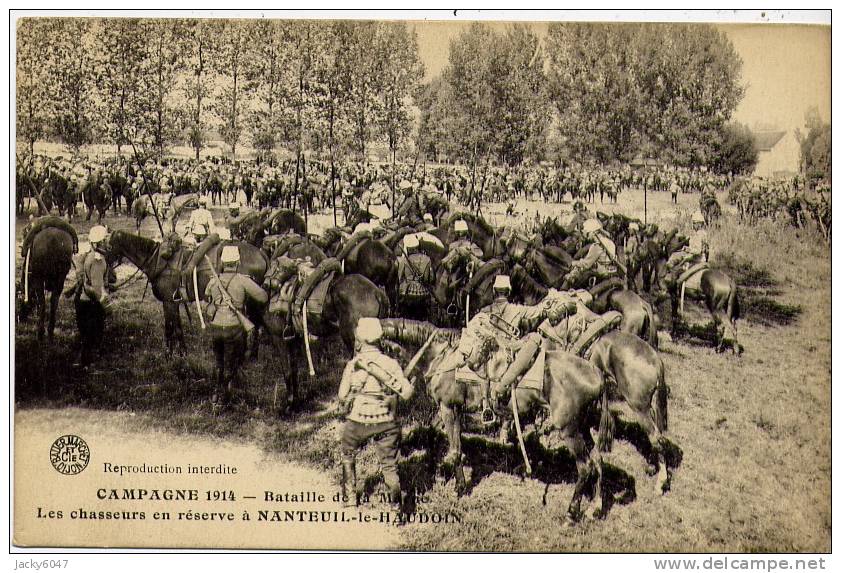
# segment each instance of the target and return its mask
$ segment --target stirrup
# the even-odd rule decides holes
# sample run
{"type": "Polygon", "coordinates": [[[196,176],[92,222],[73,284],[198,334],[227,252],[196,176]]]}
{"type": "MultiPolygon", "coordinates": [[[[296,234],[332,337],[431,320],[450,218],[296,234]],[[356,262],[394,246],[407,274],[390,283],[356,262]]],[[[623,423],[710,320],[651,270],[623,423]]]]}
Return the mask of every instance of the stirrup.
{"type": "Polygon", "coordinates": [[[183,287],[180,287],[174,291],[172,297],[172,301],[178,303],[182,302],[185,300],[185,296],[183,296],[187,293],[182,293],[182,291],[183,287]]]}
{"type": "Polygon", "coordinates": [[[284,327],[280,337],[285,341],[291,340],[295,338],[295,331],[294,327],[287,323],[284,327]]]}
{"type": "Polygon", "coordinates": [[[481,422],[483,426],[488,427],[496,424],[497,420],[497,416],[494,410],[490,406],[486,406],[481,413],[481,422]]]}

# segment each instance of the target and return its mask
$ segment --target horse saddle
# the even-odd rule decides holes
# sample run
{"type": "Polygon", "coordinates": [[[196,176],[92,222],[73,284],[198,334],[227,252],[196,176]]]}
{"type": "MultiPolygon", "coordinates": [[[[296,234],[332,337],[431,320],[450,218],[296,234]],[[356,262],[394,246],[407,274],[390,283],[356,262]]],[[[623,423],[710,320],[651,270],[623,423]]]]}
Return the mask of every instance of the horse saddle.
{"type": "Polygon", "coordinates": [[[534,361],[516,385],[517,388],[521,388],[536,390],[542,390],[544,385],[544,377],[546,350],[542,344],[534,361]]]}
{"type": "Polygon", "coordinates": [[[709,264],[705,262],[701,262],[691,266],[680,275],[677,280],[677,284],[682,286],[681,288],[695,291],[700,290],[701,283],[702,271],[709,269],[709,264]]]}

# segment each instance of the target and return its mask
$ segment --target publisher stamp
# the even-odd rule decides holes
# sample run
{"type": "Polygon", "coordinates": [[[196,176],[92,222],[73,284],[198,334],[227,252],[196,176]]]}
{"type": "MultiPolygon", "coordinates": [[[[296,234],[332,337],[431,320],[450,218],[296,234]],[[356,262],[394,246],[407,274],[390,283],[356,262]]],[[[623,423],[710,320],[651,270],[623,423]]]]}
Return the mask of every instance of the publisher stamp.
{"type": "Polygon", "coordinates": [[[64,435],[55,440],[50,449],[50,460],[56,471],[64,475],[76,475],[80,473],[87,467],[90,457],[90,450],[87,444],[81,437],[73,435],[64,435]]]}

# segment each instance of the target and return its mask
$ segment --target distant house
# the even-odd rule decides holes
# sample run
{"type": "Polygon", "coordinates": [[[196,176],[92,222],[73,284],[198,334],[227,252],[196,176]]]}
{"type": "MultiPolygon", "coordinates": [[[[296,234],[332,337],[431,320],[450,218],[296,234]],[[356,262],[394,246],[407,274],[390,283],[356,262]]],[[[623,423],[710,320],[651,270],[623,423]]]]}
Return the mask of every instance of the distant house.
{"type": "Polygon", "coordinates": [[[758,151],[758,161],[754,171],[755,175],[766,177],[795,174],[799,171],[800,151],[800,146],[793,131],[755,131],[754,134],[758,151]]]}

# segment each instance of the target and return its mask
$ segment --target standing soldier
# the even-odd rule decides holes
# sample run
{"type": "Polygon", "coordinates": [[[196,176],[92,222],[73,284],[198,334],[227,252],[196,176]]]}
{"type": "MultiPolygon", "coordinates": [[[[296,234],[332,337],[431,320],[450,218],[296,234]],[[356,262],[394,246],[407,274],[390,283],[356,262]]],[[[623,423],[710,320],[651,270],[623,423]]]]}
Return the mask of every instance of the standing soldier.
{"type": "Polygon", "coordinates": [[[198,201],[200,207],[192,212],[188,223],[187,230],[196,238],[196,242],[198,243],[205,237],[215,232],[215,226],[211,212],[207,208],[208,200],[206,196],[201,196],[198,201]]]}
{"type": "Polygon", "coordinates": [[[222,273],[209,281],[205,291],[209,303],[207,312],[210,317],[210,334],[216,361],[216,377],[219,388],[228,397],[239,375],[239,371],[245,354],[247,334],[255,327],[243,313],[247,299],[263,306],[268,300],[267,293],[249,277],[238,272],[240,257],[239,249],[235,246],[224,246],[221,255],[222,273]],[[224,376],[227,364],[228,377],[224,376]]]}
{"type": "Polygon", "coordinates": [[[409,400],[414,390],[398,363],[381,352],[377,345],[383,333],[380,321],[376,318],[363,317],[359,319],[355,333],[357,349],[356,354],[345,367],[340,384],[338,395],[339,402],[348,412],[341,439],[343,459],[342,491],[346,506],[357,506],[355,454],[369,440],[373,440],[391,503],[399,507],[401,496],[401,490],[397,467],[398,450],[401,438],[401,428],[396,416],[398,399],[409,400]]]}
{"type": "Polygon", "coordinates": [[[107,278],[107,265],[103,255],[100,250],[100,244],[106,239],[107,231],[104,226],[93,226],[89,233],[89,239],[91,250],[83,255],[79,268],[76,285],[67,292],[68,295],[73,294],[77,325],[79,330],[81,351],[80,362],[82,367],[87,367],[92,361],[93,353],[99,351],[103,338],[106,316],[108,312],[109,304],[106,288],[107,278]]]}

